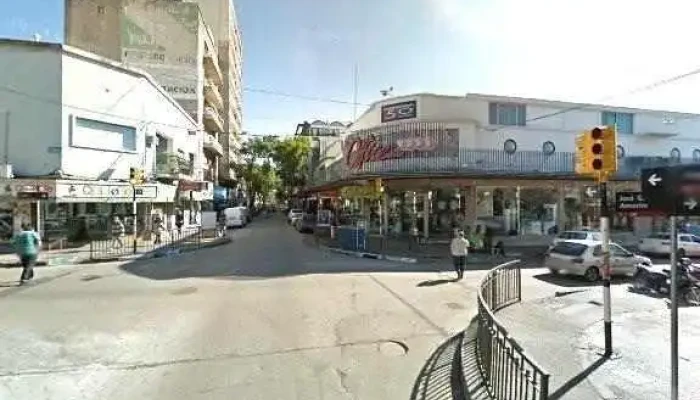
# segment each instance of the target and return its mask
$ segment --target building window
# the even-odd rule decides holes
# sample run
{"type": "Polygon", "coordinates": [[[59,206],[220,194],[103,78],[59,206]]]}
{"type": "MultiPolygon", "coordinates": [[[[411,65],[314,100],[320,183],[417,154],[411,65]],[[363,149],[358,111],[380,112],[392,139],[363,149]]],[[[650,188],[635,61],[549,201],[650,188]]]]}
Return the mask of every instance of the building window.
{"type": "Polygon", "coordinates": [[[99,5],[98,4],[97,9],[98,14],[105,14],[105,6],[99,5]]]}
{"type": "Polygon", "coordinates": [[[554,153],[556,149],[555,144],[551,141],[547,141],[543,143],[542,150],[545,155],[550,155],[554,153]]]}
{"type": "Polygon", "coordinates": [[[508,154],[514,154],[517,149],[517,144],[513,139],[509,139],[504,142],[504,151],[508,154]]]}
{"type": "Polygon", "coordinates": [[[679,161],[681,157],[681,153],[679,149],[674,147],[670,152],[670,158],[674,160],[679,161]]]}
{"type": "Polygon", "coordinates": [[[617,155],[618,159],[621,159],[625,157],[626,153],[625,148],[621,145],[617,145],[616,149],[617,151],[617,155]]]}
{"type": "Polygon", "coordinates": [[[624,134],[633,134],[634,130],[633,124],[634,114],[630,113],[613,112],[603,111],[601,117],[601,125],[616,126],[617,132],[624,134]]]}
{"type": "Polygon", "coordinates": [[[76,117],[71,134],[71,146],[76,147],[81,147],[102,150],[124,152],[134,152],[137,150],[136,145],[136,127],[120,125],[94,120],[84,118],[76,117]]]}
{"type": "Polygon", "coordinates": [[[693,152],[693,161],[698,162],[700,162],[700,149],[694,149],[693,152]]]}
{"type": "Polygon", "coordinates": [[[489,103],[489,125],[496,125],[525,126],[526,124],[526,106],[521,104],[505,103],[489,103]]]}

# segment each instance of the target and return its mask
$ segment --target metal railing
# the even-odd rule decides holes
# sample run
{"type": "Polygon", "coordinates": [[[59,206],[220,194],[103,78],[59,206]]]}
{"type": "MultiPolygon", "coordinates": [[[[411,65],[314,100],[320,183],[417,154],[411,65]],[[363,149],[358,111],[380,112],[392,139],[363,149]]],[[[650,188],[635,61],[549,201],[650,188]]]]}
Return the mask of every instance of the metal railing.
{"type": "Polygon", "coordinates": [[[137,233],[135,238],[133,233],[120,235],[107,232],[105,238],[90,240],[90,260],[108,260],[138,254],[142,254],[154,252],[168,252],[197,249],[201,247],[204,233],[200,227],[196,226],[194,227],[184,227],[180,230],[169,230],[160,232],[150,229],[137,233]]]}
{"type": "Polygon", "coordinates": [[[497,319],[495,313],[499,310],[521,301],[521,283],[520,260],[515,260],[498,266],[489,271],[480,284],[478,295],[478,315],[479,321],[477,333],[477,358],[480,369],[491,395],[498,400],[513,400],[517,399],[538,400],[547,400],[549,393],[549,381],[550,375],[533,360],[527,356],[522,348],[497,319]]]}

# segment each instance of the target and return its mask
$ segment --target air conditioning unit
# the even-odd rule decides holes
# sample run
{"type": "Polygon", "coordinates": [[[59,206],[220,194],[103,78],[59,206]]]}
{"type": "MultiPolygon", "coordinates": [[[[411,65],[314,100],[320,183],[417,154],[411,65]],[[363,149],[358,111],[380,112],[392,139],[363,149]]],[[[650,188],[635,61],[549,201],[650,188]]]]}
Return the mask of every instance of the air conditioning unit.
{"type": "Polygon", "coordinates": [[[13,177],[13,169],[11,164],[0,164],[0,178],[5,179],[12,179],[13,177]]]}

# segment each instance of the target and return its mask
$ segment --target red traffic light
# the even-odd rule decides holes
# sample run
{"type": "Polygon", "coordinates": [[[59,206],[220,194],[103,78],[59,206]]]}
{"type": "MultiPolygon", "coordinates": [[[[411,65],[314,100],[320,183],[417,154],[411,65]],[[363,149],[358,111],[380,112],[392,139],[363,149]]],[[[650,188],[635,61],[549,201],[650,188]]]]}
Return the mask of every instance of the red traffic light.
{"type": "Polygon", "coordinates": [[[594,159],[592,162],[592,166],[594,170],[601,170],[603,166],[603,163],[601,159],[594,159]]]}
{"type": "Polygon", "coordinates": [[[591,152],[596,155],[598,155],[602,154],[603,150],[603,148],[602,144],[598,143],[594,143],[591,148],[591,152]]]}
{"type": "Polygon", "coordinates": [[[591,130],[591,136],[594,140],[598,140],[602,138],[602,134],[603,132],[600,128],[596,127],[591,130]]]}

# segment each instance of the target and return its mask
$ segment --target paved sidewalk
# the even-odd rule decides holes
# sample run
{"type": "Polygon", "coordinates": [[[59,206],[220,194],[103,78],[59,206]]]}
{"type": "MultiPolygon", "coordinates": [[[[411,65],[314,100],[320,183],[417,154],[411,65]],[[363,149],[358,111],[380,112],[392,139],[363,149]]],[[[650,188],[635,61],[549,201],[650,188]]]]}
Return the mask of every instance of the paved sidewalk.
{"type": "MultiPolygon", "coordinates": [[[[157,257],[161,255],[169,249],[168,245],[153,248],[148,251],[140,251],[136,253],[125,252],[113,257],[102,257],[102,259],[91,259],[90,246],[86,245],[78,248],[48,251],[44,251],[40,253],[37,263],[37,267],[59,265],[67,265],[87,263],[98,263],[104,261],[127,260],[139,258],[157,257]]],[[[188,243],[180,247],[175,246],[175,249],[181,252],[193,251],[204,248],[216,246],[231,242],[231,236],[221,238],[202,238],[199,244],[194,244],[188,243]]],[[[21,266],[17,257],[15,254],[2,254],[0,257],[0,268],[15,268],[21,266]]]]}
{"type": "MultiPolygon", "coordinates": [[[[641,400],[669,398],[670,388],[669,312],[664,300],[630,292],[626,284],[612,286],[614,356],[608,360],[602,357],[604,345],[603,326],[602,287],[575,288],[567,295],[545,298],[514,305],[499,312],[497,316],[526,351],[552,375],[550,383],[550,399],[572,399],[576,400],[609,399],[641,400]]],[[[700,355],[700,308],[681,308],[680,313],[680,386],[680,400],[700,399],[700,381],[694,378],[700,355]]]]}

